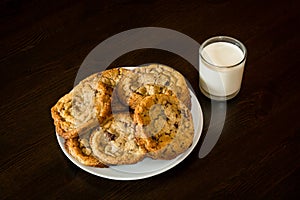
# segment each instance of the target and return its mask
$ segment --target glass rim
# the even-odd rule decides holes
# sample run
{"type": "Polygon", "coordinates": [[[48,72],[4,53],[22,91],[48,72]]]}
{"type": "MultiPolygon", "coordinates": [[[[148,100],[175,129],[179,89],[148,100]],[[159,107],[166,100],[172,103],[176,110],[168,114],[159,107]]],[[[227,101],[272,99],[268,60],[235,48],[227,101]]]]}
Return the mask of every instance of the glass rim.
{"type": "Polygon", "coordinates": [[[209,65],[213,67],[221,69],[232,68],[238,66],[246,60],[247,54],[247,50],[243,43],[236,39],[228,36],[214,36],[216,37],[212,37],[204,41],[200,46],[199,52],[201,59],[202,60],[209,65]],[[243,51],[243,59],[235,64],[231,65],[217,65],[210,62],[206,59],[204,57],[202,54],[203,49],[208,45],[217,42],[228,42],[236,46],[243,51]]]}

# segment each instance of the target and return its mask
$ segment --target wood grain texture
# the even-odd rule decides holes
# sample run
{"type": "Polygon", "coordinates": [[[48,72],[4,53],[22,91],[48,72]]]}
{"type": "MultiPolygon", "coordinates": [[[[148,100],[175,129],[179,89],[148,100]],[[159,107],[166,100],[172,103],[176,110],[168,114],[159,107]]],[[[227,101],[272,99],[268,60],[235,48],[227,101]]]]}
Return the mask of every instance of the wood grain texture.
{"type": "MultiPolygon", "coordinates": [[[[148,0],[144,1],[128,0],[98,1],[84,1],[70,0],[54,1],[44,0],[40,1],[4,0],[0,2],[0,72],[1,76],[0,121],[0,191],[1,199],[77,199],[83,196],[87,199],[184,199],[192,198],[207,199],[300,199],[300,181],[300,143],[299,104],[300,100],[299,69],[299,51],[300,41],[297,30],[299,26],[299,2],[291,0],[283,1],[246,1],[230,0],[180,1],[148,0]],[[50,113],[50,109],[60,97],[72,89],[77,71],[87,54],[102,41],[113,35],[123,31],[139,27],[163,27],[179,31],[202,43],[205,39],[217,35],[229,35],[242,41],[247,46],[248,56],[241,91],[237,97],[228,102],[226,121],[222,134],[216,146],[207,157],[199,160],[198,155],[203,137],[188,158],[174,168],[160,175],[137,181],[114,181],[94,176],[81,170],[69,161],[58,146],[50,113]]],[[[204,137],[210,122],[210,101],[201,94],[198,88],[198,72],[185,60],[177,55],[165,51],[152,49],[143,49],[127,53],[116,60],[108,67],[135,65],[152,62],[159,62],[173,67],[186,76],[195,90],[203,109],[205,120],[203,135],[204,137]]]]}

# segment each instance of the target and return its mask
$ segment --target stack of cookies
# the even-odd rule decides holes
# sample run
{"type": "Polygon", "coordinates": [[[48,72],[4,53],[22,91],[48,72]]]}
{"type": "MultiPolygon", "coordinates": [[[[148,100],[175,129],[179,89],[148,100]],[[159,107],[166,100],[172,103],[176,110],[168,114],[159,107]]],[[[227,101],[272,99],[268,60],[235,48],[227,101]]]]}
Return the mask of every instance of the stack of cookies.
{"type": "Polygon", "coordinates": [[[149,64],[129,70],[122,68],[116,68],[97,73],[90,76],[83,80],[67,94],[61,98],[51,110],[52,117],[58,134],[65,139],[65,148],[69,154],[81,163],[88,166],[101,167],[105,167],[112,165],[134,164],[146,158],[169,160],[174,158],[188,149],[192,145],[194,134],[194,130],[192,116],[190,111],[191,107],[191,98],[187,85],[183,76],[172,68],[159,64],[149,64]]]}

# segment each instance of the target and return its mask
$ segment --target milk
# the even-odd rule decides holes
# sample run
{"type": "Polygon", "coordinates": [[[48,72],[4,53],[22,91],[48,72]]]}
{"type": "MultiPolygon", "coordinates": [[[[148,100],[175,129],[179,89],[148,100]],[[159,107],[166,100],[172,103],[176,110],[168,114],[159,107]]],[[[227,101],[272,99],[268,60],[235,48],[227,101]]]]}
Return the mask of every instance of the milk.
{"type": "Polygon", "coordinates": [[[201,90],[206,90],[203,92],[218,97],[222,97],[235,96],[239,92],[241,84],[243,73],[245,61],[245,48],[242,52],[241,48],[229,42],[224,42],[215,42],[201,48],[200,49],[200,85],[201,90]]]}

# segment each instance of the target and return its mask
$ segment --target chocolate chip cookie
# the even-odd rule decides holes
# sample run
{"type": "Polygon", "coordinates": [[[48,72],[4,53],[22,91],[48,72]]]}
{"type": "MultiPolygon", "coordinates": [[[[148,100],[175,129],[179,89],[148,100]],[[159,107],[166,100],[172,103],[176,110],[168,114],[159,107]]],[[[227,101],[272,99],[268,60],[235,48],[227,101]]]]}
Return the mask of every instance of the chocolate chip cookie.
{"type": "Polygon", "coordinates": [[[191,114],[188,108],[183,104],[174,96],[162,94],[155,94],[144,98],[137,106],[134,112],[134,120],[137,124],[136,131],[136,138],[139,145],[145,148],[149,153],[146,155],[154,159],[164,159],[168,160],[173,158],[187,150],[193,141],[194,131],[193,123],[191,114]]]}
{"type": "Polygon", "coordinates": [[[115,114],[108,119],[98,128],[94,130],[90,138],[90,145],[93,152],[96,157],[102,162],[108,165],[113,165],[132,164],[137,162],[143,159],[145,155],[145,150],[139,146],[136,142],[135,135],[135,125],[131,118],[128,114],[123,113],[115,114]]]}
{"type": "MultiPolygon", "coordinates": [[[[54,119],[54,123],[56,127],[56,132],[61,136],[66,139],[77,137],[79,133],[84,131],[85,129],[97,124],[97,112],[95,108],[95,93],[101,74],[97,73],[90,76],[82,81],[76,86],[67,94],[60,99],[51,109],[52,118],[54,119]]],[[[108,113],[108,110],[104,110],[103,113],[108,113]]]]}
{"type": "Polygon", "coordinates": [[[125,111],[129,107],[124,106],[119,100],[114,91],[115,87],[123,74],[127,72],[128,70],[121,68],[116,68],[108,70],[92,75],[83,80],[67,94],[60,99],[51,109],[52,119],[53,117],[57,133],[66,139],[74,138],[81,132],[88,128],[91,128],[99,123],[101,124],[112,112],[112,111],[117,112],[125,111]]]}

